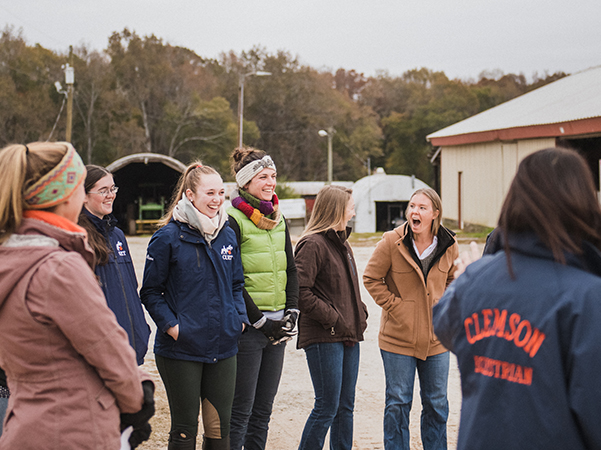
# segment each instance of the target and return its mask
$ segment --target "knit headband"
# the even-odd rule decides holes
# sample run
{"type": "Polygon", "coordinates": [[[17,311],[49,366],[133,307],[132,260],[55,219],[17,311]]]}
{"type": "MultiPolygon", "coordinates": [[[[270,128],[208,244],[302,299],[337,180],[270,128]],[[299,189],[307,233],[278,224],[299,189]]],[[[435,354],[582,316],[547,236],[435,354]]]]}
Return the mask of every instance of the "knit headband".
{"type": "Polygon", "coordinates": [[[26,209],[45,209],[56,205],[68,199],[75,190],[83,181],[86,175],[86,169],[80,157],[74,148],[69,143],[67,151],[60,163],[42,177],[25,191],[25,197],[26,209]]]}
{"type": "Polygon", "coordinates": [[[248,164],[241,169],[236,173],[236,181],[239,187],[242,188],[256,176],[261,171],[266,168],[270,168],[276,171],[276,167],[273,161],[269,155],[265,155],[262,159],[253,161],[248,164]]]}

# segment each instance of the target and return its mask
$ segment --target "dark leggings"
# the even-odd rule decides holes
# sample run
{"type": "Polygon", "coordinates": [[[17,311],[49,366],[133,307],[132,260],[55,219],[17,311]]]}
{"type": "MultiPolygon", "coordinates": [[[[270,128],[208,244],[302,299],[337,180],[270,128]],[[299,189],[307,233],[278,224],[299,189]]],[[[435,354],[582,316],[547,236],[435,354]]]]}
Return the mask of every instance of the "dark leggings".
{"type": "Polygon", "coordinates": [[[198,430],[198,419],[202,400],[202,417],[205,437],[216,439],[221,439],[229,436],[231,412],[234,394],[236,373],[236,356],[212,364],[166,358],[156,354],[156,364],[165,387],[171,413],[171,431],[184,432],[195,437],[198,430]]]}

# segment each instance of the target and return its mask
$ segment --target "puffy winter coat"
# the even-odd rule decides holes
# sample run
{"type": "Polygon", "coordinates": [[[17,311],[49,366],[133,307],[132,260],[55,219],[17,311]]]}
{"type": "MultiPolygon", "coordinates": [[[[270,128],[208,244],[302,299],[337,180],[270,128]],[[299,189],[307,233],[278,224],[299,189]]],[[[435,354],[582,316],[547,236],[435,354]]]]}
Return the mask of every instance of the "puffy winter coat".
{"type": "Polygon", "coordinates": [[[351,248],[346,239],[351,231],[349,227],[342,238],[332,229],[322,233],[308,235],[300,239],[296,246],[295,257],[298,273],[300,293],[299,298],[300,317],[299,322],[298,348],[303,348],[315,343],[351,341],[358,342],[363,340],[363,333],[367,326],[367,308],[361,300],[357,269],[351,248]]]}
{"type": "Polygon", "coordinates": [[[6,372],[11,394],[0,444],[0,449],[119,449],[119,412],[135,413],[142,407],[143,393],[134,352],[128,342],[127,335],[109,308],[94,275],[87,262],[93,260],[93,254],[85,244],[83,232],[71,232],[36,219],[25,219],[17,232],[0,249],[0,364],[6,372]]]}
{"type": "Polygon", "coordinates": [[[122,231],[116,227],[116,219],[111,215],[101,219],[91,213],[84,208],[83,211],[96,228],[105,238],[109,251],[109,259],[106,265],[96,265],[95,270],[106,298],[108,306],[115,314],[120,325],[124,328],[128,335],[130,343],[135,350],[138,364],[143,364],[147,349],[150,330],[145,318],[141,302],[137,290],[138,286],[135,272],[128,244],[122,231]]]}
{"type": "Polygon", "coordinates": [[[245,289],[261,311],[282,311],[286,306],[287,269],[288,265],[285,251],[286,243],[286,227],[285,218],[281,215],[280,222],[271,230],[260,229],[241,211],[231,206],[227,211],[231,218],[238,224],[240,231],[240,243],[245,279],[245,289]]]}
{"type": "Polygon", "coordinates": [[[554,261],[552,253],[532,233],[509,236],[513,279],[508,270],[506,253],[502,251],[473,263],[449,288],[434,310],[435,331],[443,344],[457,355],[461,376],[463,400],[457,449],[519,449],[573,450],[601,448],[601,391],[598,380],[601,366],[601,252],[587,244],[583,256],[568,254],[566,265],[554,261]]]}
{"type": "Polygon", "coordinates": [[[211,363],[231,357],[237,353],[237,342],[244,324],[248,322],[245,305],[242,295],[244,280],[239,250],[235,234],[226,223],[214,240],[209,245],[199,232],[180,222],[173,220],[153,234],[148,247],[141,296],[142,301],[158,327],[154,349],[156,354],[169,358],[211,363]],[[177,341],[166,333],[168,329],[179,324],[179,336],[177,341]]]}
{"type": "Polygon", "coordinates": [[[382,309],[379,336],[379,347],[389,352],[418,358],[424,360],[429,356],[440,354],[446,351],[435,335],[432,324],[432,308],[442,296],[447,286],[451,283],[455,269],[453,262],[458,256],[458,247],[452,232],[441,226],[437,235],[438,241],[434,258],[425,277],[414,250],[409,225],[405,224],[384,234],[383,238],[377,245],[365,269],[363,278],[365,286],[374,300],[382,309]]]}

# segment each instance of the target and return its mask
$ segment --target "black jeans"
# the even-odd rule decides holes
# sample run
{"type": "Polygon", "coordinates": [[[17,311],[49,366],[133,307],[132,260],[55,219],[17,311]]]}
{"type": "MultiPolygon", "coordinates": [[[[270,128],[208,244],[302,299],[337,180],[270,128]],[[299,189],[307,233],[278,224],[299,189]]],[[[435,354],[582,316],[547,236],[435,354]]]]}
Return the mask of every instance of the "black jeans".
{"type": "Polygon", "coordinates": [[[274,345],[259,331],[251,327],[239,340],[238,365],[230,434],[231,450],[240,450],[243,445],[245,450],[261,450],[265,449],[270,418],[274,399],[277,392],[282,370],[286,343],[274,345]]]}
{"type": "Polygon", "coordinates": [[[235,386],[236,360],[235,356],[217,362],[212,364],[166,358],[155,354],[157,367],[166,389],[171,415],[171,431],[184,431],[192,436],[197,436],[200,405],[202,400],[202,417],[205,437],[215,439],[221,439],[227,437],[230,431],[231,410],[235,386]]]}

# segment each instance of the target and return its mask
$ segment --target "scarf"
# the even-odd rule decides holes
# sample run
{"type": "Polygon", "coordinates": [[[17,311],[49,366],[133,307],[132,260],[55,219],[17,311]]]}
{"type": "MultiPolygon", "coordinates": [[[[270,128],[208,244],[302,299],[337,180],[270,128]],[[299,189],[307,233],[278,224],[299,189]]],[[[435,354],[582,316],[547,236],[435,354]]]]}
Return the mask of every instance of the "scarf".
{"type": "Polygon", "coordinates": [[[244,190],[232,192],[232,197],[236,196],[231,202],[234,207],[244,213],[259,229],[266,230],[271,230],[275,228],[280,221],[281,215],[279,208],[279,202],[275,192],[271,201],[261,201],[244,190]],[[274,218],[269,218],[270,214],[274,218]]]}
{"type": "Polygon", "coordinates": [[[217,236],[223,227],[227,219],[227,215],[223,204],[214,218],[210,218],[198,210],[189,200],[184,194],[174,209],[173,214],[173,218],[178,221],[187,224],[192,228],[200,232],[209,245],[217,236]]]}

